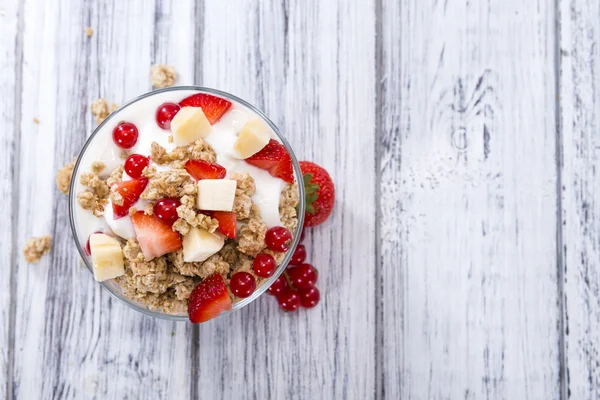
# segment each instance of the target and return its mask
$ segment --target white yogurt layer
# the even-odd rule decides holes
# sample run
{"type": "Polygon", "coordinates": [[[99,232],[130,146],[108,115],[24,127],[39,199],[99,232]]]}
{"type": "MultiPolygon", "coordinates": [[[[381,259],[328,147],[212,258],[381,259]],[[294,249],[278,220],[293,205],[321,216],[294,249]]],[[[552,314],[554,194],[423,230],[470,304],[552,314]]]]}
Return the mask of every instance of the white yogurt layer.
{"type": "MultiPolygon", "coordinates": [[[[80,174],[91,170],[91,164],[95,161],[102,161],[107,165],[101,175],[107,176],[124,161],[120,156],[121,150],[112,141],[112,130],[121,121],[133,122],[138,129],[139,134],[137,143],[131,150],[135,153],[147,156],[151,155],[151,145],[154,140],[168,151],[172,151],[176,147],[174,143],[169,143],[170,130],[163,130],[156,124],[155,115],[157,108],[165,102],[177,103],[186,97],[199,92],[188,90],[180,90],[159,93],[142,99],[120,111],[109,119],[93,139],[82,158],[76,181],[75,189],[77,193],[85,189],[79,182],[80,174]]],[[[204,140],[212,146],[217,156],[216,162],[226,168],[228,176],[233,172],[248,173],[253,177],[256,185],[256,192],[252,198],[259,209],[261,216],[267,227],[280,226],[279,201],[285,182],[272,176],[266,171],[251,165],[242,160],[233,147],[239,133],[248,120],[262,118],[251,110],[235,101],[232,106],[218,122],[212,126],[211,132],[204,140]]],[[[90,234],[108,227],[117,235],[125,239],[136,236],[129,215],[114,221],[112,213],[112,206],[110,202],[105,209],[104,218],[96,218],[91,213],[77,205],[75,209],[75,221],[77,225],[80,242],[84,243],[90,234]]],[[[147,202],[140,200],[134,207],[141,209],[147,202]]],[[[167,168],[152,163],[158,170],[167,168]]],[[[271,130],[271,138],[278,140],[277,136],[271,130]]],[[[123,173],[123,180],[131,179],[127,174],[123,173]]]]}

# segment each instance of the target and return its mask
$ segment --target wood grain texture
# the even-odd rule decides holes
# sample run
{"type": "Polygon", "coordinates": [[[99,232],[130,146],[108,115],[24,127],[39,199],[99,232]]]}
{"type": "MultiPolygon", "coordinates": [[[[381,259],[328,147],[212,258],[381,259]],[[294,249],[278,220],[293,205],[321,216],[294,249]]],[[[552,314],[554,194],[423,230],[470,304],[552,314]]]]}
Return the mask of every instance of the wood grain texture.
{"type": "Polygon", "coordinates": [[[562,0],[560,4],[560,105],[563,158],[562,163],[562,259],[564,271],[565,337],[568,377],[568,393],[572,399],[589,400],[600,398],[600,213],[600,188],[598,171],[600,162],[600,2],[593,0],[562,0]]]}
{"type": "Polygon", "coordinates": [[[139,1],[118,2],[106,1],[87,3],[71,0],[56,2],[25,0],[21,159],[19,186],[19,249],[31,234],[52,233],[55,241],[52,255],[35,266],[26,265],[20,258],[16,267],[17,293],[14,393],[15,398],[190,398],[190,328],[184,324],[178,325],[141,315],[115,300],[94,281],[92,276],[82,265],[76,252],[68,225],[67,199],[55,189],[55,171],[78,152],[94,126],[89,106],[95,98],[104,97],[119,104],[150,89],[149,68],[154,59],[168,62],[171,58],[181,63],[178,67],[188,75],[193,73],[192,57],[187,56],[193,42],[192,32],[182,32],[192,24],[180,24],[173,32],[179,35],[179,46],[169,47],[172,37],[165,42],[155,37],[166,38],[164,25],[175,26],[174,16],[193,12],[193,3],[178,1],[176,13],[166,1],[158,11],[153,2],[139,1]],[[85,37],[82,29],[91,25],[95,31],[92,38],[85,37]],[[42,123],[35,130],[30,120],[38,115],[42,123]]]}
{"type": "MultiPolygon", "coordinates": [[[[19,2],[11,2],[7,4],[0,4],[0,94],[0,149],[0,200],[4,211],[13,211],[15,206],[12,188],[15,164],[15,129],[18,125],[19,109],[16,105],[19,94],[17,89],[19,84],[21,63],[20,62],[19,7],[19,2]]],[[[11,389],[9,381],[12,374],[12,343],[13,318],[11,306],[12,294],[11,288],[13,280],[12,272],[12,260],[17,251],[14,242],[16,227],[12,212],[10,216],[5,214],[3,228],[0,232],[0,397],[7,398],[11,389]]]]}
{"type": "Polygon", "coordinates": [[[198,394],[207,398],[272,399],[364,399],[374,397],[374,338],[375,334],[374,263],[375,195],[374,141],[374,8],[372,2],[317,2],[247,1],[229,2],[206,0],[204,7],[203,54],[203,84],[227,90],[261,107],[282,130],[301,159],[311,159],[325,166],[331,173],[337,185],[337,209],[325,225],[309,231],[307,237],[309,259],[320,269],[319,284],[323,298],[317,309],[286,315],[278,309],[275,299],[265,296],[237,313],[199,327],[198,394]]]}
{"type": "Polygon", "coordinates": [[[383,1],[381,27],[382,43],[378,54],[381,62],[379,111],[381,162],[380,234],[383,296],[382,321],[382,395],[391,399],[559,399],[559,325],[560,315],[556,257],[557,173],[555,161],[554,9],[548,1],[433,1],[383,1]]]}

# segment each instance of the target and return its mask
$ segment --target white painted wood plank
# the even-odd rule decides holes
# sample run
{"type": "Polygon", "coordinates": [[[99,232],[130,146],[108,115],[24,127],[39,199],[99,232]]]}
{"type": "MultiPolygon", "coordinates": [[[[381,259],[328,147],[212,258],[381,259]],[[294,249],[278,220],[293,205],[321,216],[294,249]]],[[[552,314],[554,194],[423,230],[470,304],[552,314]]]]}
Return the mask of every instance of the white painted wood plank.
{"type": "Polygon", "coordinates": [[[381,92],[379,121],[381,130],[381,205],[380,230],[383,298],[382,325],[382,394],[391,399],[559,399],[559,326],[560,316],[556,257],[557,171],[555,161],[556,130],[555,123],[554,26],[555,11],[551,2],[510,0],[462,1],[385,0],[382,5],[381,92]]]}
{"type": "Polygon", "coordinates": [[[286,315],[278,309],[275,299],[265,296],[236,314],[199,326],[199,371],[198,394],[207,398],[363,399],[373,398],[375,387],[375,364],[374,233],[375,227],[374,108],[374,7],[372,2],[292,2],[270,1],[260,2],[207,0],[204,7],[203,84],[227,90],[248,100],[264,110],[280,126],[301,159],[313,160],[325,166],[336,180],[338,201],[334,215],[326,224],[310,231],[307,236],[309,259],[320,269],[319,284],[323,297],[317,309],[286,315]]]}
{"type": "Polygon", "coordinates": [[[13,212],[15,205],[13,201],[12,186],[14,164],[14,152],[18,111],[16,105],[18,78],[20,67],[18,40],[18,1],[0,5],[0,94],[0,146],[1,150],[0,163],[0,200],[4,211],[3,228],[0,233],[0,397],[9,398],[9,386],[11,363],[11,355],[10,330],[12,326],[11,317],[11,274],[13,262],[12,258],[17,251],[13,242],[13,212]]]}
{"type": "MultiPolygon", "coordinates": [[[[162,11],[155,10],[154,3],[143,1],[83,3],[71,0],[63,0],[58,3],[26,0],[25,7],[23,105],[19,194],[19,249],[29,235],[51,232],[55,241],[53,254],[34,267],[26,265],[20,260],[17,267],[17,299],[15,379],[15,397],[27,399],[56,397],[67,398],[189,398],[191,365],[189,340],[190,326],[151,319],[132,310],[115,300],[94,281],[92,276],[80,263],[67,222],[67,199],[54,188],[55,171],[78,152],[93,128],[89,106],[96,97],[104,97],[119,104],[150,89],[149,68],[152,60],[166,61],[177,60],[180,69],[191,74],[193,56],[188,57],[187,52],[193,40],[191,33],[182,35],[183,25],[172,31],[181,34],[178,46],[170,47],[155,39],[155,34],[161,37],[176,23],[169,4],[164,2],[162,11]],[[30,122],[36,114],[42,122],[37,130],[31,131],[30,122]],[[84,37],[83,28],[89,25],[95,29],[92,39],[84,37]],[[160,21],[155,32],[155,21],[160,21]]],[[[193,12],[192,2],[177,1],[178,13],[193,12]]]]}
{"type": "Polygon", "coordinates": [[[562,136],[562,258],[564,271],[565,337],[567,368],[567,390],[572,399],[590,400],[600,398],[600,261],[600,188],[598,170],[600,162],[600,3],[595,0],[564,0],[560,2],[560,124],[562,136]]]}

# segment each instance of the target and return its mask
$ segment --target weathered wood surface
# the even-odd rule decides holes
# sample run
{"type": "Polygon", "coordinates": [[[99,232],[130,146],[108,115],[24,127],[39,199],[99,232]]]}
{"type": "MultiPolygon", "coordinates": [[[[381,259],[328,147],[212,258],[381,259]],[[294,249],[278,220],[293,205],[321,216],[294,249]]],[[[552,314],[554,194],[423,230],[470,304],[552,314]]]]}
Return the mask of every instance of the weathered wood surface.
{"type": "Polygon", "coordinates": [[[568,399],[594,400],[600,396],[600,293],[597,167],[600,7],[595,0],[524,1],[478,0],[419,1],[415,0],[262,1],[178,0],[143,1],[9,0],[0,3],[0,198],[12,217],[5,219],[0,240],[0,398],[244,398],[568,399]],[[320,270],[321,305],[315,309],[285,316],[267,295],[236,314],[197,327],[154,320],[127,309],[100,288],[79,262],[67,224],[66,198],[54,188],[55,171],[78,152],[95,125],[88,106],[98,96],[119,104],[151,89],[148,72],[152,63],[175,64],[181,84],[199,84],[229,91],[261,107],[283,131],[300,157],[322,163],[336,180],[339,201],[332,219],[306,236],[310,259],[320,270]],[[28,237],[48,233],[54,235],[54,252],[37,265],[25,265],[20,252],[28,237]],[[82,33],[87,25],[96,30],[90,39],[82,33]]]}
{"type": "Polygon", "coordinates": [[[379,101],[381,196],[380,201],[381,283],[383,290],[380,343],[386,351],[380,355],[382,388],[387,398],[426,399],[559,399],[560,352],[559,305],[556,253],[556,153],[554,49],[554,8],[546,1],[461,1],[429,2],[408,0],[383,2],[379,83],[382,92],[379,101]]]}
{"type": "Polygon", "coordinates": [[[567,390],[572,399],[590,400],[600,398],[600,177],[598,173],[600,161],[600,3],[595,0],[561,0],[560,5],[560,35],[559,39],[560,125],[562,137],[561,194],[562,211],[561,216],[561,261],[564,274],[564,324],[567,376],[567,390]]]}

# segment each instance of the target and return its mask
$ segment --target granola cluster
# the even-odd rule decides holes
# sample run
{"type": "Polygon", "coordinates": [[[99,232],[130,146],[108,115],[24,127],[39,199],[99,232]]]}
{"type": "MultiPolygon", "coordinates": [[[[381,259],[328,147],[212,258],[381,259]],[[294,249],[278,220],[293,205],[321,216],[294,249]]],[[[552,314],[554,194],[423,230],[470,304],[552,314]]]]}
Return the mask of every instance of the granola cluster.
{"type": "MultiPolygon", "coordinates": [[[[256,190],[254,179],[248,173],[232,173],[229,178],[237,181],[233,210],[240,225],[236,239],[227,239],[223,248],[203,262],[185,262],[182,249],[149,261],[145,260],[138,243],[134,238],[122,243],[125,265],[125,274],[115,279],[126,296],[145,305],[152,310],[161,310],[166,313],[177,314],[184,313],[187,308],[187,301],[194,287],[202,280],[215,273],[221,274],[227,283],[234,272],[245,271],[255,276],[258,286],[265,280],[253,274],[252,266],[254,257],[262,252],[271,253],[279,266],[286,254],[269,251],[265,243],[266,225],[261,218],[258,206],[251,200],[256,190]]],[[[154,201],[167,197],[178,198],[181,204],[177,209],[178,218],[171,228],[184,236],[193,228],[198,227],[215,233],[219,226],[218,220],[197,209],[197,184],[184,168],[185,162],[191,159],[215,162],[217,156],[211,146],[201,139],[190,145],[177,147],[170,153],[156,143],[152,144],[151,158],[153,162],[170,168],[164,170],[152,166],[144,168],[143,175],[149,182],[140,197],[149,202],[142,211],[149,215],[153,214],[154,201]]],[[[101,165],[97,165],[97,172],[81,174],[81,183],[88,188],[78,195],[81,206],[99,215],[109,196],[117,205],[122,199],[108,188],[122,179],[123,167],[117,168],[105,181],[98,177],[101,165]]],[[[279,207],[282,223],[289,229],[294,229],[297,224],[295,208],[298,202],[298,188],[296,184],[286,186],[281,195],[279,207]]],[[[132,208],[129,213],[138,211],[132,208]]]]}
{"type": "Polygon", "coordinates": [[[173,86],[176,80],[176,72],[173,66],[164,65],[160,64],[152,65],[150,72],[152,85],[156,88],[163,88],[173,86]]]}
{"type": "Polygon", "coordinates": [[[109,107],[108,102],[103,98],[99,98],[93,102],[90,108],[92,113],[95,118],[97,124],[100,124],[106,117],[117,109],[118,105],[114,103],[109,107]]]}
{"type": "Polygon", "coordinates": [[[52,237],[48,235],[44,236],[36,237],[29,239],[23,251],[24,257],[27,262],[31,264],[37,263],[43,256],[50,252],[52,244],[52,237]]]}

